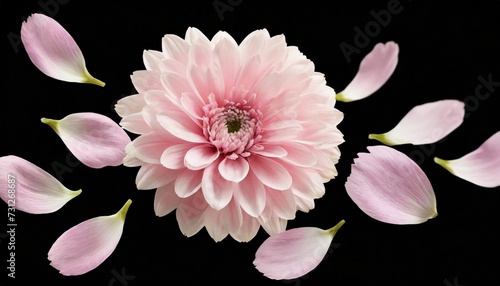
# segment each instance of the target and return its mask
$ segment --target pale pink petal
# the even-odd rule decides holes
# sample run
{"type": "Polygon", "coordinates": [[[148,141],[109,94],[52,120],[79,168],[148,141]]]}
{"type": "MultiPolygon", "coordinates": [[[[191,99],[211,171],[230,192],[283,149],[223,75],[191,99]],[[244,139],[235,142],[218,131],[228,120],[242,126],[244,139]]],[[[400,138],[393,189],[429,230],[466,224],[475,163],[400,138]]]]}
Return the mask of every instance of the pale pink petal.
{"type": "Polygon", "coordinates": [[[329,230],[325,230],[314,227],[303,227],[291,229],[281,233],[271,236],[265,240],[256,252],[255,259],[253,263],[257,269],[267,277],[273,279],[279,280],[284,279],[294,279],[305,275],[317,267],[324,258],[336,233],[344,223],[344,219],[335,226],[329,230]]]}
{"type": "Polygon", "coordinates": [[[436,200],[432,186],[426,175],[418,165],[406,155],[390,147],[381,145],[367,147],[370,153],[358,153],[359,158],[355,159],[350,175],[347,180],[345,187],[349,196],[361,210],[374,219],[391,224],[419,224],[437,216],[436,200]]]}
{"type": "Polygon", "coordinates": [[[249,166],[248,161],[244,158],[239,157],[235,159],[231,159],[227,157],[222,160],[222,162],[218,165],[218,169],[222,177],[227,180],[237,183],[241,182],[247,175],[249,171],[249,166]]]}
{"type": "Polygon", "coordinates": [[[463,123],[465,112],[464,103],[460,101],[448,99],[449,100],[441,100],[416,106],[410,110],[392,130],[382,134],[370,134],[369,139],[375,139],[389,146],[404,144],[410,144],[417,145],[434,143],[442,139],[463,123]]]}
{"type": "Polygon", "coordinates": [[[241,242],[247,242],[254,238],[257,234],[260,227],[260,225],[258,221],[255,217],[249,215],[244,212],[242,212],[242,223],[240,228],[238,232],[236,233],[230,233],[231,237],[233,237],[236,241],[241,242]]]}
{"type": "Polygon", "coordinates": [[[288,154],[281,159],[294,165],[302,167],[312,167],[317,164],[317,159],[312,153],[311,155],[311,150],[304,145],[292,142],[288,142],[283,144],[283,146],[288,154]]]}
{"type": "Polygon", "coordinates": [[[239,203],[244,211],[253,217],[257,217],[260,216],[265,207],[266,203],[266,190],[262,182],[258,179],[256,177],[253,172],[249,172],[245,179],[239,183],[239,189],[237,193],[239,203]]]}
{"type": "Polygon", "coordinates": [[[241,227],[243,222],[243,213],[241,209],[240,205],[237,201],[237,198],[233,196],[231,200],[224,208],[220,210],[221,220],[223,224],[229,233],[237,233],[241,227]]]}
{"type": "Polygon", "coordinates": [[[222,215],[220,211],[211,208],[207,208],[207,209],[203,215],[203,222],[207,231],[210,236],[215,242],[219,242],[223,240],[229,233],[228,229],[226,228],[222,219],[222,215]]]}
{"type": "Polygon", "coordinates": [[[125,146],[132,141],[122,128],[110,118],[96,113],[85,112],[71,114],[60,120],[42,118],[42,122],[50,125],[60,137],[68,149],[72,152],[74,156],[84,164],[93,168],[101,168],[107,166],[116,166],[121,165],[125,157],[125,146]]]}
{"type": "Polygon", "coordinates": [[[133,95],[127,96],[122,98],[116,102],[115,106],[115,110],[118,115],[122,117],[124,117],[132,114],[139,113],[146,104],[143,94],[135,94],[133,95]]]}
{"type": "Polygon", "coordinates": [[[51,262],[50,265],[57,269],[62,274],[67,276],[84,274],[98,267],[104,260],[108,258],[115,249],[122,235],[126,214],[132,201],[129,199],[123,207],[115,215],[96,217],[85,221],[71,228],[62,234],[54,243],[48,253],[48,258],[51,262]]]}
{"type": "Polygon", "coordinates": [[[295,213],[297,208],[295,202],[294,195],[291,189],[281,191],[273,190],[267,190],[267,202],[270,206],[273,211],[278,217],[289,220],[293,220],[295,217],[295,213]]]}
{"type": "Polygon", "coordinates": [[[39,167],[24,159],[13,155],[0,157],[0,184],[2,187],[0,190],[0,197],[6,202],[8,206],[27,213],[38,214],[51,213],[58,210],[72,199],[80,194],[81,190],[75,191],[71,191],[64,186],[54,177],[39,167]]]}
{"type": "Polygon", "coordinates": [[[139,170],[136,177],[136,185],[139,190],[143,190],[154,189],[165,185],[175,180],[179,173],[179,170],[168,169],[158,164],[143,164],[139,170]]]}
{"type": "Polygon", "coordinates": [[[193,122],[187,115],[180,112],[171,111],[167,113],[165,112],[158,114],[157,119],[161,126],[173,135],[179,138],[188,142],[199,143],[206,143],[207,139],[203,135],[200,127],[193,122]]]}
{"type": "Polygon", "coordinates": [[[183,169],[178,175],[175,181],[174,189],[176,194],[181,198],[185,198],[189,197],[198,191],[202,184],[203,171],[191,170],[187,169],[183,169]]]}
{"type": "Polygon", "coordinates": [[[160,159],[165,150],[169,147],[169,142],[164,139],[153,132],[145,134],[138,137],[133,141],[133,145],[135,149],[134,154],[138,159],[146,163],[155,164],[160,164],[160,159]]]}
{"type": "Polygon", "coordinates": [[[494,188],[500,186],[500,132],[497,132],[489,138],[475,150],[457,159],[451,160],[445,160],[438,158],[433,159],[437,163],[456,176],[479,186],[490,188],[494,188]]]}
{"type": "Polygon", "coordinates": [[[214,162],[219,156],[219,151],[213,146],[209,144],[205,144],[203,145],[199,145],[188,150],[185,156],[184,160],[185,166],[191,170],[198,170],[203,169],[214,162]]]}
{"type": "Polygon", "coordinates": [[[42,14],[35,13],[28,17],[26,21],[22,23],[21,32],[21,38],[29,58],[38,69],[48,76],[58,80],[70,82],[89,83],[101,86],[105,85],[103,82],[91,76],[87,70],[82,52],[70,34],[57,22],[53,19],[42,14]]]}
{"type": "Polygon", "coordinates": [[[208,205],[204,199],[200,191],[193,194],[193,195],[181,200],[176,210],[176,218],[180,229],[183,234],[189,237],[197,233],[203,227],[204,219],[203,213],[207,210],[208,205]]]}
{"type": "Polygon", "coordinates": [[[174,183],[170,183],[166,185],[156,189],[154,200],[154,208],[156,216],[164,216],[168,214],[177,208],[180,202],[181,198],[176,195],[174,187],[174,183]]]}
{"type": "Polygon", "coordinates": [[[186,144],[179,144],[171,146],[165,149],[161,156],[160,160],[162,165],[167,168],[174,169],[180,169],[185,168],[184,159],[187,152],[195,146],[195,145],[188,143],[186,144]]]}
{"type": "Polygon", "coordinates": [[[251,167],[257,178],[262,181],[262,183],[271,188],[278,190],[284,190],[290,188],[292,184],[292,178],[286,168],[280,164],[273,160],[265,157],[259,156],[250,156],[248,159],[251,167]]]}
{"type": "Polygon", "coordinates": [[[152,50],[145,50],[143,53],[143,58],[144,64],[147,70],[161,71],[160,66],[164,56],[161,52],[152,50]]]}
{"type": "Polygon", "coordinates": [[[202,186],[202,191],[205,199],[210,206],[214,209],[218,211],[225,207],[229,202],[233,196],[235,188],[235,183],[227,180],[223,178],[217,169],[217,164],[213,164],[204,169],[203,173],[202,186]]]}
{"type": "Polygon", "coordinates": [[[368,97],[382,87],[392,74],[397,66],[398,61],[399,45],[391,41],[384,44],[380,43],[376,44],[372,51],[362,60],[358,71],[353,79],[344,90],[336,95],[336,99],[339,101],[348,102],[362,99],[368,97]]]}

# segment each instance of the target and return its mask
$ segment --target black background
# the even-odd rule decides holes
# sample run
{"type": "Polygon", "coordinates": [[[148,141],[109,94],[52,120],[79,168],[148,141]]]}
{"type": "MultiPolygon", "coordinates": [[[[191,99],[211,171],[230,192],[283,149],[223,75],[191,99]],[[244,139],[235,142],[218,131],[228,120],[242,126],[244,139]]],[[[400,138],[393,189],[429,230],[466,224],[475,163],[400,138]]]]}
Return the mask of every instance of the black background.
{"type": "Polygon", "coordinates": [[[272,1],[120,1],[108,6],[102,1],[55,0],[51,1],[4,1],[0,3],[1,53],[0,156],[12,154],[25,158],[54,175],[58,165],[63,184],[71,189],[83,189],[83,193],[55,213],[42,216],[16,212],[16,279],[7,278],[6,203],[0,208],[0,285],[20,285],[25,282],[35,285],[210,285],[389,285],[500,285],[500,189],[482,188],[453,176],[433,162],[432,157],[455,159],[473,150],[500,129],[499,91],[494,89],[486,99],[475,92],[483,77],[500,83],[500,1],[481,2],[477,1],[440,3],[401,0],[396,14],[383,26],[374,23],[373,11],[387,10],[388,1],[356,2],[272,1]],[[153,210],[154,191],[139,191],[135,189],[136,168],[114,167],[91,169],[76,161],[56,134],[40,121],[41,117],[59,119],[71,113],[89,111],[105,114],[118,122],[119,118],[112,108],[118,99],[133,93],[130,74],[143,68],[142,53],[144,49],[161,50],[161,39],[164,34],[184,35],[189,26],[197,27],[210,38],[219,30],[226,30],[239,42],[253,30],[267,28],[271,35],[284,34],[288,44],[296,46],[315,63],[316,70],[325,74],[328,84],[340,92],[355,75],[360,61],[378,42],[395,41],[400,46],[399,62],[394,74],[382,88],[370,97],[356,102],[336,104],[346,117],[339,127],[345,136],[337,178],[328,183],[325,196],[316,202],[316,208],[308,213],[300,213],[287,227],[314,226],[327,229],[342,219],[346,220],[325,260],[307,276],[289,282],[268,280],[252,264],[255,252],[268,235],[261,229],[250,243],[237,243],[229,237],[216,244],[204,229],[191,238],[184,237],[179,230],[173,213],[161,218],[156,217],[153,210]],[[380,144],[367,138],[367,134],[387,132],[415,105],[441,99],[458,99],[466,102],[467,115],[463,124],[441,142],[422,146],[403,145],[395,147],[419,163],[433,184],[438,204],[438,217],[420,225],[400,226],[381,223],[362,213],[347,195],[344,186],[353,159],[369,145],[380,144]],[[107,84],[103,87],[57,81],[44,75],[32,65],[19,38],[22,19],[35,12],[41,12],[53,17],[71,33],[83,51],[90,73],[107,84]],[[127,216],[123,236],[114,253],[96,269],[82,276],[64,277],[48,264],[47,253],[54,241],[67,229],[86,219],[115,213],[130,197],[133,201],[127,216]],[[373,29],[365,45],[356,40],[356,27],[364,31],[367,24],[373,29]],[[339,47],[342,42],[357,47],[360,51],[347,58],[339,47]],[[230,5],[228,10],[218,12],[213,3],[230,5]],[[117,274],[127,274],[128,281],[116,279],[117,274]]]}

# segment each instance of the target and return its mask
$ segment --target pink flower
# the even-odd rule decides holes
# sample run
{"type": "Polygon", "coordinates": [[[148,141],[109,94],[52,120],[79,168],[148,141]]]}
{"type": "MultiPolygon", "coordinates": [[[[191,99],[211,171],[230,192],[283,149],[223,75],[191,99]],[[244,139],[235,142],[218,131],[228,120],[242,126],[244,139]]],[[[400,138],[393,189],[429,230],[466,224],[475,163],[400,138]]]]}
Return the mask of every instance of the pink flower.
{"type": "Polygon", "coordinates": [[[327,85],[323,74],[314,71],[314,64],[294,47],[288,47],[282,34],[271,37],[266,29],[250,33],[239,45],[228,33],[219,32],[210,40],[195,28],[188,28],[185,40],[175,35],[164,35],[161,51],[144,51],[145,70],[134,72],[131,78],[139,93],[122,99],[116,104],[116,111],[122,118],[121,124],[126,130],[140,135],[125,148],[127,155],[123,163],[127,166],[140,166],[136,182],[139,189],[157,189],[154,203],[157,216],[165,215],[174,210],[181,230],[187,236],[192,236],[205,227],[214,240],[221,240],[229,234],[238,241],[251,241],[261,225],[269,234],[284,232],[288,220],[294,219],[297,209],[306,212],[314,207],[314,200],[324,195],[324,183],[338,175],[335,166],[340,156],[338,145],[343,142],[343,136],[336,127],[344,116],[335,107],[335,91],[327,85]]]}

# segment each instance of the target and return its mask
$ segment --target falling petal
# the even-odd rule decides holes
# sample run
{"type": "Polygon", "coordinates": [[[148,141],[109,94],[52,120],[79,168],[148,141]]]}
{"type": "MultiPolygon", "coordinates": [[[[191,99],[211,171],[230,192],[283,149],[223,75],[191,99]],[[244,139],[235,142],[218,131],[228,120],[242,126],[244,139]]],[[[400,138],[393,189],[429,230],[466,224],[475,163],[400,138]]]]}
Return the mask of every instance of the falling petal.
{"type": "Polygon", "coordinates": [[[475,150],[467,154],[460,158],[453,160],[444,160],[439,158],[435,158],[434,161],[456,176],[479,186],[490,188],[492,188],[500,186],[500,132],[497,132],[488,139],[479,147],[475,150]]]}
{"type": "Polygon", "coordinates": [[[0,157],[0,185],[3,186],[0,192],[0,197],[10,206],[16,207],[15,209],[29,213],[36,214],[52,213],[58,210],[69,201],[80,194],[82,190],[72,191],[64,186],[54,177],[39,167],[24,159],[13,155],[0,157]]]}
{"type": "Polygon", "coordinates": [[[396,126],[388,132],[381,134],[370,134],[368,138],[377,140],[389,146],[405,144],[410,144],[417,145],[434,143],[442,139],[463,123],[465,112],[465,104],[457,100],[441,100],[416,106],[410,110],[396,126]]]}
{"type": "Polygon", "coordinates": [[[132,201],[129,199],[121,209],[115,215],[96,217],[85,221],[71,228],[62,234],[54,243],[48,253],[48,258],[51,262],[50,265],[57,269],[62,274],[67,276],[84,274],[98,267],[103,261],[109,257],[116,247],[122,235],[126,214],[132,201]]]}
{"type": "Polygon", "coordinates": [[[368,97],[382,87],[392,74],[397,66],[398,61],[399,45],[391,41],[384,44],[379,42],[367,56],[362,60],[358,71],[354,78],[344,90],[336,95],[336,100],[344,102],[349,102],[359,100],[368,97]]]}
{"type": "Polygon", "coordinates": [[[358,158],[354,160],[351,172],[345,185],[348,195],[361,210],[374,219],[391,224],[415,224],[422,223],[437,216],[436,201],[435,194],[428,178],[418,165],[406,155],[390,147],[381,145],[367,147],[370,153],[358,153],[358,158]]]}
{"type": "Polygon", "coordinates": [[[256,253],[256,257],[253,263],[257,269],[267,277],[278,280],[283,279],[294,279],[305,275],[318,266],[326,254],[336,233],[345,222],[343,219],[337,225],[330,229],[326,230],[313,227],[304,227],[292,229],[286,231],[269,237],[264,242],[259,248],[256,253]]]}
{"type": "Polygon", "coordinates": [[[42,14],[35,13],[28,17],[26,21],[22,23],[21,34],[21,39],[29,57],[35,66],[41,71],[48,76],[63,81],[95,84],[103,87],[105,83],[91,76],[87,70],[82,52],[72,37],[58,22],[51,18],[42,14]]]}
{"type": "Polygon", "coordinates": [[[107,166],[116,166],[121,165],[125,156],[125,147],[131,141],[128,135],[119,125],[109,118],[101,114],[86,112],[88,113],[77,113],[71,114],[60,120],[42,118],[41,121],[54,129],[74,156],[84,164],[93,168],[101,168],[107,166]]]}

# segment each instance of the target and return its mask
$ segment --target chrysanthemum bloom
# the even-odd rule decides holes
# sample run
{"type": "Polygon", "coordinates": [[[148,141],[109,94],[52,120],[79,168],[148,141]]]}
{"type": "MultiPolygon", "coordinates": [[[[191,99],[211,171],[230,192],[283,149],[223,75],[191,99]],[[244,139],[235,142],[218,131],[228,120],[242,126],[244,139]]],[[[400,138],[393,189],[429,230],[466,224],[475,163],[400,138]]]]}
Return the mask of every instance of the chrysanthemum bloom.
{"type": "Polygon", "coordinates": [[[249,35],[239,44],[227,33],[219,32],[210,40],[195,28],[188,28],[185,40],[175,35],[164,35],[161,51],[144,51],[145,70],[134,72],[131,78],[138,93],[121,99],[116,106],[117,113],[123,117],[121,124],[126,130],[140,135],[127,146],[125,166],[140,166],[136,181],[138,189],[156,189],[154,206],[157,216],[163,216],[175,210],[180,230],[187,236],[192,236],[205,227],[215,241],[223,240],[228,234],[238,241],[250,241],[261,226],[271,235],[285,231],[288,220],[294,219],[297,210],[307,212],[314,207],[314,200],[323,196],[325,189],[323,185],[337,175],[335,166],[340,156],[338,145],[343,142],[343,136],[337,127],[344,115],[334,108],[336,92],[326,84],[324,75],[315,71],[314,64],[295,47],[287,46],[284,35],[272,36],[265,30],[257,30],[249,35]]]}

